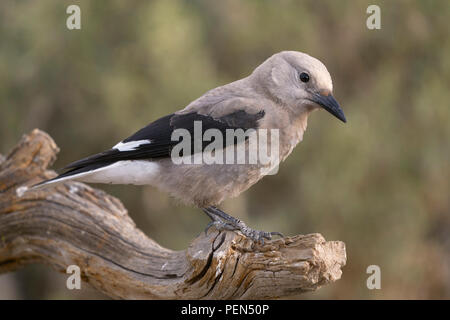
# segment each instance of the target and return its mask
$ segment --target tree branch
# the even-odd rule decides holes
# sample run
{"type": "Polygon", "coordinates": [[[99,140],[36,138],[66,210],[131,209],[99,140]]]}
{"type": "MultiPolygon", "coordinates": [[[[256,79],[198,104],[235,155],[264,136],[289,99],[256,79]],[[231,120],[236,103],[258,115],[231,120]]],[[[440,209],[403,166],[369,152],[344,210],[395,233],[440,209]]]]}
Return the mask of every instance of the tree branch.
{"type": "Polygon", "coordinates": [[[320,234],[300,235],[266,242],[263,246],[255,244],[241,235],[233,232],[210,231],[206,236],[203,232],[183,251],[173,251],[162,247],[138,230],[119,200],[101,191],[78,182],[69,182],[50,188],[24,192],[24,186],[29,186],[56,174],[46,168],[55,160],[58,148],[50,137],[42,131],[36,130],[23,138],[7,157],[0,157],[0,273],[11,271],[30,263],[47,263],[63,273],[69,265],[79,265],[83,280],[112,298],[137,299],[254,299],[284,297],[315,289],[339,279],[346,261],[345,244],[338,241],[326,241],[320,234]]]}

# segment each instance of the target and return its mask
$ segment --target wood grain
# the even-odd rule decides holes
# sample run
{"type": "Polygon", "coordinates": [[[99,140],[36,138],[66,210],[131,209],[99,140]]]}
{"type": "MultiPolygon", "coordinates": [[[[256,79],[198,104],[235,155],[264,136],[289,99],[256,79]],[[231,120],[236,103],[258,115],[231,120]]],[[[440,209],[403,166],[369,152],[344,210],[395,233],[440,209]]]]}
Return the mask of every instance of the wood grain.
{"type": "Polygon", "coordinates": [[[162,247],[138,229],[119,200],[102,191],[78,182],[69,182],[53,187],[25,192],[23,187],[32,185],[44,179],[55,176],[54,172],[46,169],[56,158],[58,148],[50,136],[36,129],[29,134],[24,136],[7,157],[0,156],[0,273],[13,271],[24,265],[32,263],[44,263],[63,273],[69,265],[77,265],[81,268],[82,279],[110,297],[126,299],[268,299],[291,296],[307,291],[315,290],[340,278],[346,261],[345,244],[339,241],[327,241],[319,234],[300,235],[269,241],[262,245],[256,244],[239,234],[232,232],[219,232],[213,229],[206,235],[202,233],[183,251],[174,251],[162,247]]]}

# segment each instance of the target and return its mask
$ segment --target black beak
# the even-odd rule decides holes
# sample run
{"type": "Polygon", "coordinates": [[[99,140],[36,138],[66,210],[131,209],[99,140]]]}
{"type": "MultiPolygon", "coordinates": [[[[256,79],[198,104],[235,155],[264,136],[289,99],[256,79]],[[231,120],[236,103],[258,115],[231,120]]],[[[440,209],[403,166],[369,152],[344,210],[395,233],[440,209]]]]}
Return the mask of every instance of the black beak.
{"type": "Polygon", "coordinates": [[[316,92],[311,100],[319,105],[324,109],[345,123],[346,123],[346,118],[343,111],[336,100],[331,94],[325,96],[316,92]]]}

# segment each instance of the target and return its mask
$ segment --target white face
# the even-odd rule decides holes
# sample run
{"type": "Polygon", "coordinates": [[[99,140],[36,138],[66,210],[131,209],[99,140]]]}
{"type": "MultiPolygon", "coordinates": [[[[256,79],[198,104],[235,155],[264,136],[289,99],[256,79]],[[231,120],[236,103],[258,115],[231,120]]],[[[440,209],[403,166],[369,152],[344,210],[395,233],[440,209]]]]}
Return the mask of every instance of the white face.
{"type": "Polygon", "coordinates": [[[306,54],[293,51],[284,51],[274,55],[267,60],[261,66],[255,70],[256,74],[260,74],[261,85],[278,101],[296,113],[300,113],[304,111],[309,111],[315,108],[323,108],[345,122],[345,118],[342,111],[336,101],[332,96],[333,87],[331,77],[326,67],[318,60],[306,54]]]}
{"type": "Polygon", "coordinates": [[[275,85],[276,92],[276,96],[283,101],[297,104],[301,100],[308,97],[313,92],[331,94],[333,89],[331,77],[326,67],[318,60],[306,54],[293,51],[285,51],[273,56],[274,60],[272,66],[271,79],[275,85]]]}
{"type": "Polygon", "coordinates": [[[309,88],[314,89],[321,91],[327,91],[331,93],[333,88],[332,81],[331,77],[327,69],[323,63],[317,59],[303,53],[290,51],[292,52],[284,52],[284,59],[300,74],[303,72],[310,76],[310,81],[306,83],[309,84],[309,88]]]}

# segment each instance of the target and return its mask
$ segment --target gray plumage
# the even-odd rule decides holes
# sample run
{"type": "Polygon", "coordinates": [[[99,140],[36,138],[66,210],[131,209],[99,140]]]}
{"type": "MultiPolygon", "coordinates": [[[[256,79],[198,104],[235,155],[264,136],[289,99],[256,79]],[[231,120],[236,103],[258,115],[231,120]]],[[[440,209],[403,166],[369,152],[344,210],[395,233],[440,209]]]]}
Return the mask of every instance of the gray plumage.
{"type": "MultiPolygon", "coordinates": [[[[271,56],[253,71],[248,77],[211,90],[191,103],[182,110],[152,123],[116,145],[112,149],[76,162],[68,166],[68,171],[53,179],[42,182],[39,187],[73,179],[93,183],[147,184],[164,190],[185,203],[201,207],[213,219],[213,223],[216,227],[228,229],[238,229],[256,240],[270,238],[271,234],[252,230],[240,221],[228,216],[223,216],[214,206],[219,205],[224,199],[237,196],[261,179],[272,167],[285,159],[302,139],[307,126],[307,119],[311,112],[322,107],[345,122],[345,116],[332,95],[332,79],[325,66],[318,60],[303,53],[292,51],[284,51],[271,56]],[[192,132],[191,123],[195,120],[202,120],[207,128],[216,128],[224,133],[227,128],[253,129],[257,132],[263,129],[279,129],[279,157],[269,164],[175,164],[169,155],[176,142],[169,141],[172,131],[180,127],[192,132]]],[[[245,143],[248,150],[251,137],[245,143]]],[[[223,148],[233,148],[233,144],[223,148]]]]}

